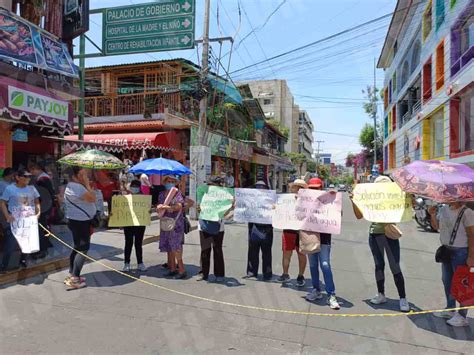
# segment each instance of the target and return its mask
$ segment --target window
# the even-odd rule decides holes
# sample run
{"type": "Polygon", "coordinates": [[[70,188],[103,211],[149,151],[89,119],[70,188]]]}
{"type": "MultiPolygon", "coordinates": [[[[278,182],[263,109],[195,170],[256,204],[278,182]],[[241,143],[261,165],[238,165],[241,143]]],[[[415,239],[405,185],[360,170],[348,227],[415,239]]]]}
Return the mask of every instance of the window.
{"type": "Polygon", "coordinates": [[[402,71],[401,82],[401,87],[404,87],[408,80],[410,74],[408,61],[406,60],[403,65],[402,71]]]}
{"type": "Polygon", "coordinates": [[[392,78],[392,85],[393,95],[395,95],[397,91],[397,77],[396,72],[394,72],[392,78]]]}
{"type": "Polygon", "coordinates": [[[460,110],[459,114],[460,122],[459,132],[460,142],[460,148],[459,146],[461,152],[474,150],[474,91],[472,90],[460,98],[460,110]]]}
{"type": "Polygon", "coordinates": [[[388,120],[388,116],[386,116],[384,120],[384,138],[387,138],[388,136],[388,126],[389,128],[388,120]]]}
{"type": "Polygon", "coordinates": [[[412,52],[411,69],[412,74],[416,69],[418,66],[420,62],[421,50],[421,46],[419,41],[418,41],[414,44],[412,52]]]}
{"type": "Polygon", "coordinates": [[[384,170],[387,170],[388,168],[388,161],[389,157],[388,152],[388,146],[387,144],[384,148],[384,170]]]}
{"type": "Polygon", "coordinates": [[[451,31],[451,76],[453,76],[457,73],[474,58],[474,6],[467,6],[466,10],[461,14],[453,27],[451,31]]]}
{"type": "Polygon", "coordinates": [[[430,0],[427,6],[423,15],[423,41],[425,41],[431,32],[432,28],[432,0],[430,0]]]}
{"type": "Polygon", "coordinates": [[[473,15],[469,17],[461,28],[461,53],[464,53],[463,54],[469,50],[473,45],[474,47],[474,15],[473,15]]]}
{"type": "Polygon", "coordinates": [[[431,136],[431,148],[430,157],[431,159],[436,158],[436,159],[444,157],[444,109],[439,109],[430,119],[431,128],[430,126],[431,136]]]}
{"type": "Polygon", "coordinates": [[[432,60],[430,56],[430,59],[424,64],[423,69],[423,103],[425,103],[431,99],[432,95],[432,60]]]}
{"type": "Polygon", "coordinates": [[[436,90],[440,90],[444,85],[445,70],[444,61],[444,41],[443,41],[437,46],[436,51],[436,90]]]}
{"type": "Polygon", "coordinates": [[[395,131],[397,128],[397,114],[396,105],[394,105],[392,109],[392,131],[395,131]]]}
{"type": "Polygon", "coordinates": [[[392,89],[393,91],[392,86],[392,81],[390,81],[389,84],[389,101],[391,104],[392,100],[392,89]]]}
{"type": "Polygon", "coordinates": [[[390,135],[392,132],[392,114],[391,110],[388,114],[388,134],[390,135]]]}
{"type": "Polygon", "coordinates": [[[440,26],[441,26],[445,19],[445,0],[436,0],[436,29],[438,30],[440,26]]]}
{"type": "Polygon", "coordinates": [[[388,104],[388,88],[385,88],[384,93],[384,109],[386,110],[388,106],[389,102],[388,104]]]}
{"type": "Polygon", "coordinates": [[[396,167],[396,146],[396,142],[394,141],[389,144],[389,149],[388,168],[391,169],[397,168],[396,167]]]}
{"type": "Polygon", "coordinates": [[[271,105],[272,104],[272,100],[270,99],[264,99],[263,102],[264,100],[264,105],[271,105]]]}

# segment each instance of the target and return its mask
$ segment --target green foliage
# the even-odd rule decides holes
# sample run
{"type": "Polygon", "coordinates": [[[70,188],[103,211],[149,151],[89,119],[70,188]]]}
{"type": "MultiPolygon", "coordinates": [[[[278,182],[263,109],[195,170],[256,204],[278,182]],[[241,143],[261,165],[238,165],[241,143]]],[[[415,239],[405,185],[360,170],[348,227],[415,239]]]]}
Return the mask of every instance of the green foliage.
{"type": "Polygon", "coordinates": [[[289,137],[290,129],[280,123],[278,120],[274,119],[271,119],[267,121],[267,123],[278,130],[288,139],[289,137]]]}
{"type": "Polygon", "coordinates": [[[366,89],[361,91],[366,95],[367,102],[363,103],[363,107],[368,116],[372,118],[376,116],[377,110],[377,105],[378,101],[383,99],[382,94],[379,90],[378,88],[368,85],[366,89]]]}
{"type": "Polygon", "coordinates": [[[307,170],[307,171],[312,173],[316,173],[317,167],[316,162],[315,162],[311,160],[309,161],[307,161],[307,166],[306,164],[307,170]]]}
{"type": "Polygon", "coordinates": [[[317,171],[319,178],[325,181],[329,179],[330,175],[330,167],[326,165],[319,165],[318,167],[318,171],[317,171]]]}

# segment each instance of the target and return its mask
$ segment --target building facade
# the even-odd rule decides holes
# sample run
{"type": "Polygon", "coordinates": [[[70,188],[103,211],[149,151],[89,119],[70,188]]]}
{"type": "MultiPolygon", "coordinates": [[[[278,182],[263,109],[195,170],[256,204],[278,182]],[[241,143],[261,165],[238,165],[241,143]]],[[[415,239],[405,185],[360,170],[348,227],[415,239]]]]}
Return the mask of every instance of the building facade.
{"type": "Polygon", "coordinates": [[[300,153],[304,154],[308,159],[313,160],[313,146],[314,138],[313,134],[314,130],[314,126],[307,112],[303,110],[299,110],[298,131],[298,140],[299,146],[298,148],[300,153]]]}
{"type": "Polygon", "coordinates": [[[377,67],[385,69],[384,101],[384,171],[389,172],[414,160],[446,160],[474,166],[474,94],[473,90],[474,68],[474,0],[431,0],[414,3],[408,0],[398,0],[377,67]]]}

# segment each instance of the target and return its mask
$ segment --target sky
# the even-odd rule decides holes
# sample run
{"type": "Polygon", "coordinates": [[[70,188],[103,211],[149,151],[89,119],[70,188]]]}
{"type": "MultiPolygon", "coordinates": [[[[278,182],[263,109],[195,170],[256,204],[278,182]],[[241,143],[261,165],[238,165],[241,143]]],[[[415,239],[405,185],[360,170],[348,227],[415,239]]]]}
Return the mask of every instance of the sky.
{"type": "MultiPolygon", "coordinates": [[[[397,0],[211,0],[210,37],[232,36],[235,40],[229,66],[230,77],[234,82],[259,79],[283,79],[287,81],[296,103],[302,109],[307,111],[315,126],[314,140],[325,141],[320,144],[321,153],[332,153],[334,162],[343,164],[348,152],[358,153],[361,148],[358,142],[358,135],[364,124],[373,122],[363,110],[364,95],[362,90],[374,82],[374,60],[378,60],[390,20],[390,16],[375,22],[298,51],[293,50],[393,12],[397,0]],[[290,53],[275,60],[266,60],[285,52],[290,53]],[[254,63],[266,62],[255,67],[254,63]]],[[[141,62],[182,57],[197,63],[201,56],[202,49],[200,45],[197,49],[95,58],[86,60],[86,67],[92,66],[141,62]]],[[[90,9],[105,8],[151,2],[146,0],[90,0],[90,9]]],[[[98,14],[91,16],[90,31],[86,34],[101,47],[102,41],[102,17],[98,14]]],[[[196,39],[201,38],[203,30],[204,0],[196,0],[196,39]]],[[[226,68],[229,64],[230,42],[222,46],[220,61],[226,68]]],[[[213,44],[211,62],[216,70],[220,50],[219,44],[213,44]]],[[[376,70],[377,87],[383,87],[383,70],[376,70]]],[[[97,52],[91,44],[86,43],[86,53],[97,52]]],[[[379,119],[383,112],[379,104],[379,119]]],[[[221,67],[220,73],[225,75],[221,67]]]]}

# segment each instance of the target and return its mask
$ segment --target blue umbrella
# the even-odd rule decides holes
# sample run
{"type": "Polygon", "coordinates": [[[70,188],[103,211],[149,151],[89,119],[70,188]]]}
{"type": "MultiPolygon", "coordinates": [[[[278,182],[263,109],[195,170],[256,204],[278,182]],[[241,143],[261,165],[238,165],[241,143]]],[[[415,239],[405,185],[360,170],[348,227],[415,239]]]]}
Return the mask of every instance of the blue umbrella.
{"type": "Polygon", "coordinates": [[[157,158],[155,159],[148,159],[141,162],[132,167],[128,172],[135,174],[140,174],[144,173],[146,174],[177,175],[190,175],[192,171],[177,161],[163,158],[157,158]]]}

